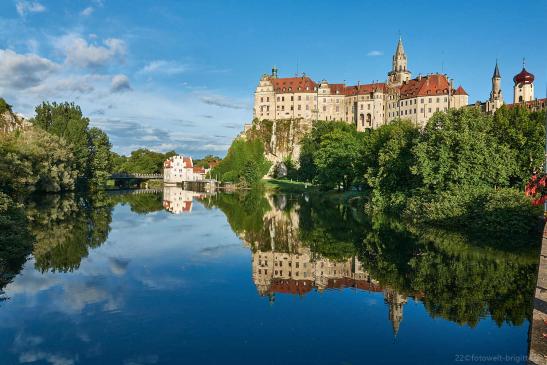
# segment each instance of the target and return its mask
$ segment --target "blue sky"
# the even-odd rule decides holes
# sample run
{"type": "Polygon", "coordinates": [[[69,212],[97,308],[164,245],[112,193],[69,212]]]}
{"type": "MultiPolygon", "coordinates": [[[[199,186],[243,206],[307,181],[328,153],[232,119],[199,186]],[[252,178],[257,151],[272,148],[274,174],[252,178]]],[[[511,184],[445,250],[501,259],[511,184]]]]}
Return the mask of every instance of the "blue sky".
{"type": "Polygon", "coordinates": [[[34,106],[43,101],[75,101],[94,124],[108,131],[116,152],[127,153],[141,146],[163,151],[172,149],[197,157],[210,153],[223,155],[232,140],[252,118],[252,94],[261,74],[268,73],[274,64],[280,69],[280,76],[293,76],[299,69],[318,81],[324,78],[332,82],[363,83],[386,78],[398,36],[402,35],[410,69],[414,76],[432,72],[445,72],[468,91],[470,102],[487,99],[495,60],[499,58],[505,102],[512,102],[512,77],[521,70],[523,56],[528,70],[536,76],[536,97],[544,97],[547,83],[547,1],[471,1],[449,2],[419,1],[282,1],[270,2],[248,1],[56,0],[0,0],[0,94],[22,114],[32,117],[34,106]]]}

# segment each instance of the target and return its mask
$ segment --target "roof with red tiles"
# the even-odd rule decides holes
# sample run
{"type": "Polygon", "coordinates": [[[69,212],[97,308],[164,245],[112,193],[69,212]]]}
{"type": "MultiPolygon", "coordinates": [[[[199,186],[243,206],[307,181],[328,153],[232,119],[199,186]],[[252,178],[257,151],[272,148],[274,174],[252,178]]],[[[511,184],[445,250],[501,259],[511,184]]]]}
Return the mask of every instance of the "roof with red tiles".
{"type": "Polygon", "coordinates": [[[345,91],[345,95],[351,96],[352,95],[361,95],[370,93],[374,91],[380,91],[385,92],[386,88],[386,84],[384,83],[373,83],[369,84],[364,84],[360,85],[346,86],[345,91]]]}
{"type": "Polygon", "coordinates": [[[301,76],[303,77],[279,78],[271,78],[271,81],[274,87],[275,92],[315,92],[316,83],[307,76],[301,76]]]}
{"type": "Polygon", "coordinates": [[[183,157],[183,161],[184,167],[188,168],[192,168],[193,166],[192,158],[190,157],[183,157]]]}
{"type": "Polygon", "coordinates": [[[193,172],[196,173],[205,174],[205,172],[206,172],[204,167],[200,166],[194,166],[193,168],[193,172]]]}
{"type": "Polygon", "coordinates": [[[440,95],[446,95],[449,93],[450,83],[445,75],[437,74],[433,74],[424,76],[409,80],[400,86],[400,95],[401,99],[414,98],[419,96],[440,95]]]}
{"type": "Polygon", "coordinates": [[[468,95],[466,91],[465,91],[461,85],[455,90],[454,95],[468,95]]]}

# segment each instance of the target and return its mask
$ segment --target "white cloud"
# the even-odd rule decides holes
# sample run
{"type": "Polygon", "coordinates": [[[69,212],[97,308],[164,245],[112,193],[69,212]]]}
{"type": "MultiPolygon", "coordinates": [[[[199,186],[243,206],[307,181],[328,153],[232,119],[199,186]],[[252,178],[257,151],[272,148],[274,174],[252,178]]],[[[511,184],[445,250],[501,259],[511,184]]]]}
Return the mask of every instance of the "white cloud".
{"type": "Polygon", "coordinates": [[[371,56],[373,57],[378,56],[382,56],[383,54],[383,52],[378,50],[373,50],[369,52],[368,52],[367,56],[371,56]]]}
{"type": "Polygon", "coordinates": [[[84,68],[97,68],[105,66],[113,60],[123,60],[125,56],[127,48],[123,40],[115,38],[111,38],[104,41],[104,46],[90,44],[84,39],[77,35],[69,34],[58,39],[56,46],[59,49],[66,55],[66,63],[84,68]]]}
{"type": "Polygon", "coordinates": [[[4,50],[0,49],[0,85],[9,88],[26,89],[35,86],[39,84],[59,68],[59,65],[47,59],[34,54],[19,54],[11,50],[4,50]]]}
{"type": "Polygon", "coordinates": [[[111,83],[111,91],[113,92],[117,92],[130,91],[131,87],[127,76],[122,74],[118,74],[113,77],[111,83]]]}
{"type": "Polygon", "coordinates": [[[89,16],[93,13],[95,9],[93,7],[89,6],[90,7],[87,7],[81,11],[81,15],[85,16],[89,16]]]}
{"type": "Polygon", "coordinates": [[[181,64],[171,61],[161,60],[156,60],[149,63],[138,72],[146,74],[149,73],[160,73],[170,75],[179,74],[187,71],[191,68],[187,65],[181,64]]]}
{"type": "Polygon", "coordinates": [[[19,15],[23,16],[28,13],[35,13],[44,12],[46,9],[42,4],[37,1],[29,1],[19,0],[16,4],[16,9],[19,15]]]}

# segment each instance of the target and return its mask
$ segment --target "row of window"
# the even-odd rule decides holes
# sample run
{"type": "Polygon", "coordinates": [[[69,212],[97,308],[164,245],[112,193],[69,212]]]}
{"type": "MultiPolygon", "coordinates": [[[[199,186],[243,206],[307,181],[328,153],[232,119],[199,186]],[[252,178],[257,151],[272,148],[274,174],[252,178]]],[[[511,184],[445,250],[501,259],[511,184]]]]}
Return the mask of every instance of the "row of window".
{"type": "MultiPolygon", "coordinates": [[[[410,115],[418,113],[416,108],[413,109],[410,109],[401,111],[400,116],[406,115],[410,115]]],[[[392,112],[388,113],[389,118],[390,117],[398,117],[399,115],[399,111],[395,111],[397,112],[392,112]]],[[[427,112],[431,114],[433,112],[432,108],[427,108],[427,112]]],[[[435,111],[438,112],[442,109],[436,106],[435,111]]],[[[424,113],[424,108],[420,108],[420,114],[424,113]]],[[[445,111],[448,109],[445,107],[442,110],[445,111]]]]}

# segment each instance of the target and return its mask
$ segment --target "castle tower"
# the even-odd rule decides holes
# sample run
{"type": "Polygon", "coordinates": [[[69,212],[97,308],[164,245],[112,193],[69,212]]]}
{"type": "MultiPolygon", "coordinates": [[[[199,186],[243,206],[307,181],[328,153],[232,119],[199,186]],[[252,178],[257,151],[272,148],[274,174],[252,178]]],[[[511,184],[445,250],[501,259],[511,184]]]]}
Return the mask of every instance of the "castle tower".
{"type": "Polygon", "coordinates": [[[522,71],[513,78],[514,84],[514,104],[519,103],[526,102],[534,100],[534,89],[533,85],[534,79],[534,75],[526,71],[525,67],[525,63],[523,59],[523,67],[522,71]]]}
{"type": "Polygon", "coordinates": [[[403,318],[403,306],[407,301],[406,297],[400,294],[395,290],[387,288],[384,291],[384,302],[389,305],[389,319],[392,323],[393,332],[395,337],[397,336],[399,330],[400,324],[403,318]]]}
{"type": "Polygon", "coordinates": [[[486,112],[491,114],[493,113],[502,106],[504,102],[501,87],[501,76],[500,74],[497,59],[496,63],[492,78],[492,88],[488,102],[486,104],[486,112]]]}
{"type": "Polygon", "coordinates": [[[407,59],[401,38],[399,38],[395,53],[392,59],[392,70],[388,74],[388,86],[396,86],[400,85],[404,82],[410,80],[411,74],[407,68],[407,59]]]}

